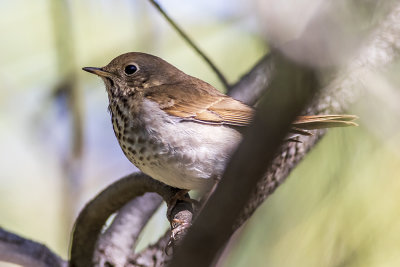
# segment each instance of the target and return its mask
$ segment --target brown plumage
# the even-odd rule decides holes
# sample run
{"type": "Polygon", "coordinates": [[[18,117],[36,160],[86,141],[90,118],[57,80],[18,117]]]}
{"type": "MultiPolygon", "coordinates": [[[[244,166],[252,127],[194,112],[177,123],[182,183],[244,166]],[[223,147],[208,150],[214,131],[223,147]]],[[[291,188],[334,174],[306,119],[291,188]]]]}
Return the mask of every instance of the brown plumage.
{"type": "MultiPolygon", "coordinates": [[[[170,115],[180,117],[184,119],[196,121],[201,123],[218,124],[222,124],[234,126],[248,126],[252,121],[255,111],[255,109],[241,102],[223,94],[207,83],[191,76],[191,82],[186,82],[174,84],[173,87],[168,85],[151,88],[145,95],[145,97],[159,104],[161,109],[170,115]],[[178,96],[175,92],[180,92],[178,96]]],[[[293,122],[292,133],[309,135],[308,130],[337,127],[358,126],[353,120],[358,116],[350,115],[312,115],[310,116],[300,116],[293,122]]]]}
{"type": "Polygon", "coordinates": [[[232,98],[221,93],[209,84],[202,82],[202,91],[196,90],[198,85],[194,84],[177,84],[172,88],[168,88],[169,86],[161,89],[157,88],[157,94],[147,96],[147,98],[158,103],[160,105],[161,109],[171,115],[204,123],[217,124],[223,124],[239,126],[245,126],[249,124],[254,114],[254,109],[232,98]],[[187,97],[176,97],[172,91],[175,91],[178,90],[187,97]]]}

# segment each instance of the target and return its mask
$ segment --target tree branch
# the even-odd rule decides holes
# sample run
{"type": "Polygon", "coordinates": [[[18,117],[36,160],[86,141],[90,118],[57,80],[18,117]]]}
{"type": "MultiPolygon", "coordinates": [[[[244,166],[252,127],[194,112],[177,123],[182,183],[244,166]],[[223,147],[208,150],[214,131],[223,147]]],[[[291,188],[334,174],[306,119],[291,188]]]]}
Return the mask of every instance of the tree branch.
{"type": "Polygon", "coordinates": [[[0,261],[3,261],[18,264],[23,266],[40,267],[67,267],[67,262],[63,260],[44,245],[21,237],[5,230],[0,227],[0,261]]]}

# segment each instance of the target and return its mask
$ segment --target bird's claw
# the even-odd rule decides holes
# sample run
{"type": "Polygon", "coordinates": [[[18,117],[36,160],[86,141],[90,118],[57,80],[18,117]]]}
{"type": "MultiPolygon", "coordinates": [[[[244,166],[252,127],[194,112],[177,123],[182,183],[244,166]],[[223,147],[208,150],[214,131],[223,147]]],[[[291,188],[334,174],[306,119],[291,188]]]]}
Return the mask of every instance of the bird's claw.
{"type": "Polygon", "coordinates": [[[181,240],[182,239],[178,237],[184,235],[185,235],[191,225],[191,223],[186,222],[182,220],[177,219],[173,219],[171,222],[171,233],[170,238],[165,249],[166,254],[170,256],[170,251],[172,251],[174,246],[175,246],[177,241],[181,240]]]}

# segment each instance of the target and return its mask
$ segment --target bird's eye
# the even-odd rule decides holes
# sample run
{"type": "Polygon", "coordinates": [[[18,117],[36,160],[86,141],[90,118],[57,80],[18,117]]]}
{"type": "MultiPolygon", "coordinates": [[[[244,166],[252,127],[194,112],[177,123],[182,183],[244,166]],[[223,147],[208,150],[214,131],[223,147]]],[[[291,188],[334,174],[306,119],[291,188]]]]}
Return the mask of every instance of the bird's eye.
{"type": "Polygon", "coordinates": [[[138,70],[137,66],[133,65],[127,65],[124,70],[127,75],[129,75],[133,74],[138,70]]]}

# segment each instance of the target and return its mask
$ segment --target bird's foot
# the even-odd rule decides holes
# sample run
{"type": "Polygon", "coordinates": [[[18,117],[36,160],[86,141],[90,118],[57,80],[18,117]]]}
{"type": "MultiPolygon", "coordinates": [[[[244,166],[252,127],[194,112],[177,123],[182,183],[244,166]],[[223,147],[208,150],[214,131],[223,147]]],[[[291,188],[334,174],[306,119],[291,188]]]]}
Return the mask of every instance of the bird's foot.
{"type": "Polygon", "coordinates": [[[191,190],[183,189],[178,190],[175,195],[168,201],[167,206],[167,217],[170,221],[173,220],[173,216],[172,212],[173,210],[176,206],[179,200],[180,201],[187,202],[195,206],[198,205],[199,202],[197,200],[193,199],[191,199],[188,193],[191,190]]]}
{"type": "Polygon", "coordinates": [[[165,249],[166,255],[170,255],[173,250],[175,246],[179,245],[179,242],[184,238],[182,238],[187,232],[191,225],[192,224],[184,220],[174,219],[171,222],[171,233],[170,238],[165,249]]]}
{"type": "Polygon", "coordinates": [[[190,197],[188,193],[189,190],[182,190],[177,191],[175,195],[168,201],[167,206],[167,216],[170,222],[171,226],[171,233],[170,238],[165,249],[165,253],[169,256],[172,252],[174,247],[178,245],[181,240],[188,230],[190,228],[193,216],[193,205],[196,205],[198,202],[190,197]]]}

